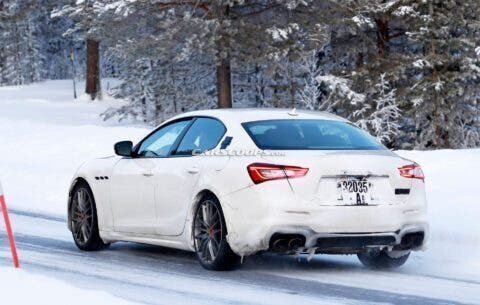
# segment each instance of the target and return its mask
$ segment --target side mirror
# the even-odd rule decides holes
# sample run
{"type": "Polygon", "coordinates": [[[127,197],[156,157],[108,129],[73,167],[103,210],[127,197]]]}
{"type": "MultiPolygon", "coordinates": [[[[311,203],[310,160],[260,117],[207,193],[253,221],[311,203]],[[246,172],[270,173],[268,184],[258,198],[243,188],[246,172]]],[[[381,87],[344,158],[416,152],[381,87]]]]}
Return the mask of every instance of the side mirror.
{"type": "Polygon", "coordinates": [[[121,156],[130,157],[132,156],[133,148],[133,142],[131,141],[123,141],[116,143],[114,146],[114,150],[117,155],[121,156]]]}

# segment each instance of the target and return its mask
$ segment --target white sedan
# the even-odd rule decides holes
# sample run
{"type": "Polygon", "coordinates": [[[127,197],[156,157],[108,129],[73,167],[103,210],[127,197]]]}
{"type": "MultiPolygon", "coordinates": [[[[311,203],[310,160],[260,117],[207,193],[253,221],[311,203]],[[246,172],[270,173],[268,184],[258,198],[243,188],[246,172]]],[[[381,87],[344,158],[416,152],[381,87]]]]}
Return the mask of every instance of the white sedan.
{"type": "Polygon", "coordinates": [[[177,248],[196,252],[199,261],[206,269],[225,270],[237,266],[241,258],[264,250],[287,254],[356,254],[364,265],[375,268],[397,267],[405,263],[411,251],[425,249],[428,233],[423,171],[415,162],[401,158],[377,142],[372,136],[343,119],[327,113],[278,109],[231,109],[198,111],[182,114],[165,122],[134,146],[130,140],[115,144],[116,156],[92,160],[82,165],[75,175],[69,192],[68,211],[68,224],[76,244],[80,249],[89,251],[101,249],[116,241],[128,241],[177,248]]]}

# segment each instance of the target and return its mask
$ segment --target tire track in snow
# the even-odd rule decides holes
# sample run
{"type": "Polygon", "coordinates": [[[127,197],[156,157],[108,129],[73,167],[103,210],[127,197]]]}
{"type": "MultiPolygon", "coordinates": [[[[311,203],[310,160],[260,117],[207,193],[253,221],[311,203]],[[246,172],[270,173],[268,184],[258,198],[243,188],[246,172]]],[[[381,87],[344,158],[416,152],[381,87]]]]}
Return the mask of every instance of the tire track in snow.
{"type": "Polygon", "coordinates": [[[18,216],[17,242],[26,268],[76,283],[77,285],[98,288],[127,299],[148,304],[163,304],[165,295],[182,302],[214,303],[261,304],[296,303],[308,301],[319,301],[347,303],[430,304],[462,304],[446,300],[407,295],[385,291],[346,286],[339,283],[324,283],[319,281],[294,278],[270,273],[269,268],[278,271],[278,266],[271,265],[271,261],[280,260],[270,256],[259,256],[247,261],[243,269],[232,272],[209,272],[200,267],[192,253],[160,247],[128,243],[120,243],[112,245],[111,249],[99,252],[80,252],[71,241],[22,233],[22,219],[28,219],[28,226],[35,225],[36,221],[57,223],[62,223],[62,228],[66,229],[64,218],[22,211],[14,210],[11,213],[18,216]],[[236,295],[235,290],[253,294],[253,299],[236,295]],[[214,290],[202,292],[204,286],[214,290]],[[227,289],[233,291],[221,291],[227,289]]]}

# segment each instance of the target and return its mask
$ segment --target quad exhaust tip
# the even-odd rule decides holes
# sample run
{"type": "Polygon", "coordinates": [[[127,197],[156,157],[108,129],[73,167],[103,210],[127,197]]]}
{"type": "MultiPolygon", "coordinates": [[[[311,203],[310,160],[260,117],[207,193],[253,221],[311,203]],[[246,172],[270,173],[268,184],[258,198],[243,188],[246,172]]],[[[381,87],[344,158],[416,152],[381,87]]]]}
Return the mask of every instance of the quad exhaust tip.
{"type": "Polygon", "coordinates": [[[300,234],[289,234],[275,233],[270,240],[270,250],[281,253],[295,253],[297,249],[305,247],[306,237],[300,234]]]}
{"type": "MultiPolygon", "coordinates": [[[[399,242],[392,236],[349,236],[327,237],[318,238],[313,248],[320,251],[333,251],[336,253],[356,253],[361,250],[373,247],[382,247],[389,246],[396,250],[409,250],[418,248],[423,244],[425,233],[422,231],[406,233],[399,242]]],[[[301,234],[294,234],[274,233],[270,239],[269,250],[275,252],[283,254],[295,254],[301,251],[306,251],[306,237],[301,234]]]]}

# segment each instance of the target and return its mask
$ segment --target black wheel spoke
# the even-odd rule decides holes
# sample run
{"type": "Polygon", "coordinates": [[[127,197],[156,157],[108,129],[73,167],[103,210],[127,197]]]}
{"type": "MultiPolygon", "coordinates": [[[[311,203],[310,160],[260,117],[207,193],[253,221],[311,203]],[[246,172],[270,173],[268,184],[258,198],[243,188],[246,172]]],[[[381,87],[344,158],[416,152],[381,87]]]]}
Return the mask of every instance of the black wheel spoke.
{"type": "Polygon", "coordinates": [[[216,256],[216,254],[213,244],[212,239],[210,239],[207,244],[208,248],[209,255],[212,261],[215,260],[216,256]]]}
{"type": "Polygon", "coordinates": [[[216,228],[218,225],[220,221],[220,219],[218,219],[214,221],[212,225],[213,228],[216,228]]]}
{"type": "Polygon", "coordinates": [[[212,246],[216,254],[217,252],[218,254],[218,250],[220,246],[218,242],[215,238],[212,238],[211,240],[212,246]]]}
{"type": "Polygon", "coordinates": [[[211,217],[210,223],[212,223],[212,227],[214,227],[216,222],[217,220],[218,222],[218,210],[216,210],[211,217]]]}
{"type": "Polygon", "coordinates": [[[202,240],[201,248],[201,252],[205,259],[208,259],[207,247],[208,245],[208,239],[203,239],[205,240],[202,240]]]}
{"type": "Polygon", "coordinates": [[[202,225],[200,226],[196,225],[195,228],[195,230],[198,230],[202,232],[207,232],[207,227],[206,227],[202,225]]]}
{"type": "Polygon", "coordinates": [[[203,220],[204,219],[198,219],[198,220],[202,227],[203,226],[205,229],[209,227],[208,226],[203,220]]]}
{"type": "Polygon", "coordinates": [[[78,236],[80,234],[81,226],[78,222],[75,222],[74,225],[74,233],[78,236]]]}
{"type": "Polygon", "coordinates": [[[205,232],[201,232],[203,233],[200,233],[196,235],[195,236],[196,239],[199,239],[203,240],[207,238],[208,238],[208,234],[205,233],[205,232]]]}

